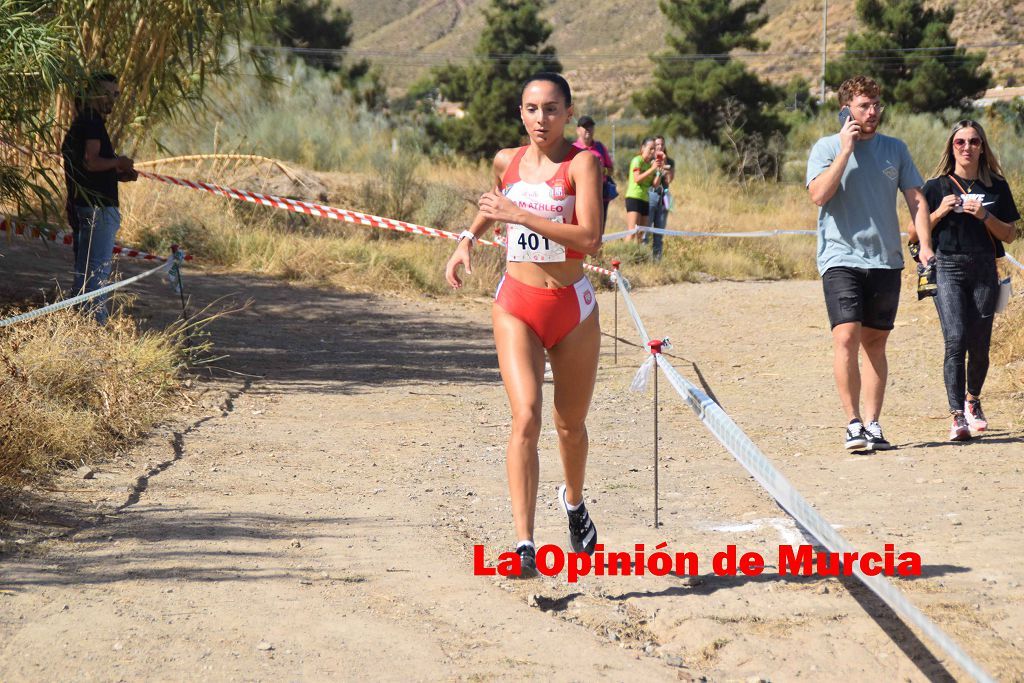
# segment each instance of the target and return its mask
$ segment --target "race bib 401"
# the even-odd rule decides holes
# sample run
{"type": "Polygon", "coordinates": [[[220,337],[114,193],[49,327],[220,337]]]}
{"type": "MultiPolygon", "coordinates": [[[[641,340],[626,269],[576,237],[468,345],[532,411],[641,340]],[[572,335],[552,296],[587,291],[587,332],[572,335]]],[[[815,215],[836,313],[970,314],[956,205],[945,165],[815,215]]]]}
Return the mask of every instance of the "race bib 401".
{"type": "MultiPolygon", "coordinates": [[[[507,246],[508,246],[507,260],[515,262],[533,262],[537,263],[564,262],[566,259],[564,246],[545,237],[519,224],[508,224],[507,246]]],[[[562,222],[561,216],[552,220],[556,222],[562,222]]]]}

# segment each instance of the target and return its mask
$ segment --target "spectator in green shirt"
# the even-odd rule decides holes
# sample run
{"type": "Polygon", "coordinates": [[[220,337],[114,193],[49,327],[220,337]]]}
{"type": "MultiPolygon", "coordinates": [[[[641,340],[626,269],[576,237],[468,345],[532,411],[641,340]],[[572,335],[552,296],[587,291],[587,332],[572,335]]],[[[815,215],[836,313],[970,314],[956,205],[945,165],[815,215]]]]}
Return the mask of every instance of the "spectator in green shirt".
{"type": "MultiPolygon", "coordinates": [[[[654,138],[648,137],[642,141],[639,154],[634,157],[630,163],[628,178],[628,186],[625,197],[627,216],[627,230],[634,230],[638,224],[645,224],[649,213],[649,190],[653,182],[655,175],[661,168],[661,164],[653,160],[655,156],[655,149],[654,138]],[[644,222],[640,223],[642,217],[644,222]]],[[[637,233],[626,239],[638,240],[641,236],[637,233]]]]}

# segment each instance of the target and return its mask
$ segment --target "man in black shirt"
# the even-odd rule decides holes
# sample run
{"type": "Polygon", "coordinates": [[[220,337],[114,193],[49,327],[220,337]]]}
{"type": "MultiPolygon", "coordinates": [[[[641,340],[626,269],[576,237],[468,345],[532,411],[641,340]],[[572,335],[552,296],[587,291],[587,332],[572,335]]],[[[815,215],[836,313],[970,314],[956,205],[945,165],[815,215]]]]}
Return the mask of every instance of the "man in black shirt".
{"type": "MultiPolygon", "coordinates": [[[[76,99],[76,115],[62,144],[68,199],[67,203],[69,222],[75,237],[75,271],[74,290],[76,294],[93,291],[106,285],[110,276],[115,236],[121,221],[118,194],[118,182],[138,179],[131,159],[115,153],[105,126],[105,117],[109,115],[119,94],[116,76],[103,72],[90,78],[83,96],[76,99]]],[[[105,296],[93,300],[91,306],[97,321],[104,325],[108,316],[105,296]]]]}

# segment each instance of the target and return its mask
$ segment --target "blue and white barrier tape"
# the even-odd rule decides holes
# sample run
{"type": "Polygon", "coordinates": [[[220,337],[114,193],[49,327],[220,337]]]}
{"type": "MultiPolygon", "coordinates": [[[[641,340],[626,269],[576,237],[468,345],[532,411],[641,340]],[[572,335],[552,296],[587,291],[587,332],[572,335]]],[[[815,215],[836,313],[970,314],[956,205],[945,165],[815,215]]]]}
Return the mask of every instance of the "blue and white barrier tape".
{"type": "MultiPolygon", "coordinates": [[[[699,388],[681,376],[662,354],[656,354],[656,361],[675,390],[711,432],[734,457],[772,496],[780,506],[829,550],[836,553],[853,552],[853,548],[799,493],[721,407],[699,388]]],[[[883,576],[867,576],[855,562],[852,567],[854,575],[897,613],[928,636],[977,681],[988,683],[994,681],[960,646],[909,601],[905,594],[883,576]]],[[[651,338],[638,314],[626,287],[617,280],[619,291],[646,347],[651,338]]]]}
{"type": "Polygon", "coordinates": [[[669,236],[704,237],[756,237],[761,238],[788,235],[814,235],[818,232],[814,230],[781,230],[717,232],[670,230],[644,226],[639,226],[634,229],[605,235],[602,241],[607,242],[625,238],[639,232],[669,236]]]}
{"type": "Polygon", "coordinates": [[[173,258],[150,270],[132,277],[87,293],[79,295],[69,299],[63,300],[47,306],[10,317],[0,321],[0,328],[5,327],[30,320],[55,311],[61,310],[98,297],[126,286],[161,271],[170,269],[179,264],[179,259],[173,258]]]}
{"type": "Polygon", "coordinates": [[[605,243],[625,238],[635,234],[640,231],[640,227],[635,229],[614,233],[605,234],[602,238],[602,242],[605,243]]]}
{"type": "Polygon", "coordinates": [[[1024,265],[1010,254],[1008,252],[1004,254],[1007,261],[1016,266],[1020,270],[1024,271],[1024,265]]]}

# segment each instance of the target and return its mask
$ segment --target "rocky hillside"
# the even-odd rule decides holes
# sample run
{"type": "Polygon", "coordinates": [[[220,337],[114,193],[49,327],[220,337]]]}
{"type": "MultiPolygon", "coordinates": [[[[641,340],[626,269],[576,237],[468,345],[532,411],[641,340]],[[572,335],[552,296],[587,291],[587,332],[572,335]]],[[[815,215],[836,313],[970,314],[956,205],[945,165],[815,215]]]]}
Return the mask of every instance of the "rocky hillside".
{"type": "MultiPolygon", "coordinates": [[[[628,101],[630,94],[650,76],[651,64],[647,56],[663,47],[666,25],[655,0],[639,0],[629,3],[616,0],[594,0],[584,3],[571,0],[551,0],[544,14],[554,26],[552,41],[581,98],[594,108],[616,110],[628,101]]],[[[488,0],[434,0],[420,3],[415,0],[335,0],[350,10],[354,20],[354,47],[383,68],[390,85],[401,89],[420,77],[432,65],[466,58],[471,52],[483,23],[480,11],[488,0]]],[[[820,69],[820,55],[793,54],[821,51],[822,0],[767,0],[764,8],[770,19],[758,36],[770,45],[766,54],[748,58],[751,67],[774,81],[785,82],[799,74],[816,83],[820,69]]],[[[960,43],[971,45],[1024,42],[1024,0],[980,0],[960,5],[951,31],[960,43]]],[[[1010,84],[1024,79],[1024,46],[989,48],[987,65],[995,72],[997,84],[1010,84]]],[[[841,49],[845,35],[857,27],[853,0],[833,0],[828,7],[829,49],[841,49]]]]}

